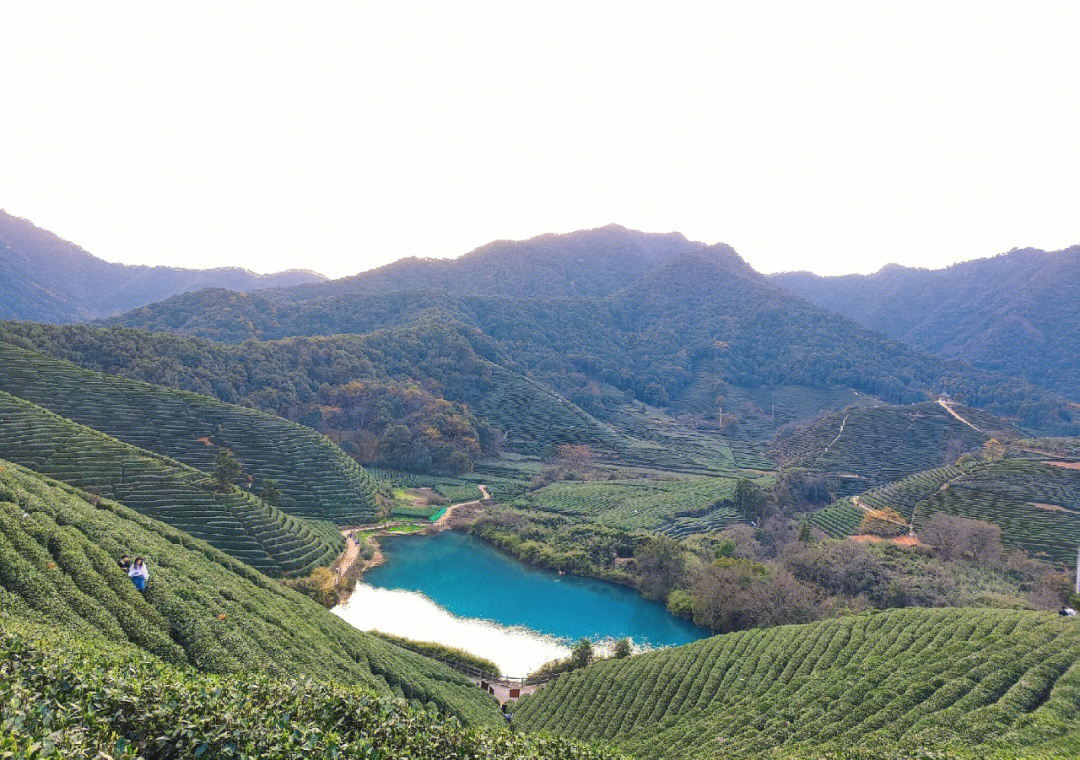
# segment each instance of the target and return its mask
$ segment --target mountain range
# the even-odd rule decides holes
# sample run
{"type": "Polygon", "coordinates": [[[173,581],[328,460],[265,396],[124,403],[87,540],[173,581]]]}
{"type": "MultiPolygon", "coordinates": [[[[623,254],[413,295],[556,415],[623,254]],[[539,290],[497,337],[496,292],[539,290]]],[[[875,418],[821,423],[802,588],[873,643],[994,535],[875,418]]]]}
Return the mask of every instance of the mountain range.
{"type": "Polygon", "coordinates": [[[25,220],[0,211],[0,318],[33,320],[63,323],[84,321],[119,313],[181,293],[212,287],[220,287],[243,291],[321,281],[326,278],[314,272],[294,270],[264,275],[233,267],[202,270],[154,266],[133,266],[107,262],[25,220]]]}
{"type": "Polygon", "coordinates": [[[1027,248],[934,270],[889,265],[875,274],[822,277],[806,272],[773,275],[772,281],[820,306],[836,312],[891,337],[947,357],[964,360],[982,368],[1014,374],[1037,386],[1075,397],[1080,379],[1080,245],[1053,252],[1027,248]]]}

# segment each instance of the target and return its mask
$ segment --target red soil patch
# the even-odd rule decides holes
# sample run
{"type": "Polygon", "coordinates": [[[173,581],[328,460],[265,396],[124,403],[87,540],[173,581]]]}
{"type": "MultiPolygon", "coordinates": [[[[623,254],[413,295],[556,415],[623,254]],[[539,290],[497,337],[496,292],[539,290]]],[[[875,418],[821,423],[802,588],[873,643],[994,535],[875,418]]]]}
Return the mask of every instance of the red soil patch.
{"type": "Polygon", "coordinates": [[[917,537],[908,535],[891,538],[884,538],[870,534],[851,535],[852,540],[862,543],[878,543],[884,541],[890,542],[900,546],[914,546],[920,543],[917,537]]]}
{"type": "Polygon", "coordinates": [[[1080,462],[1056,461],[1049,461],[1045,464],[1065,469],[1080,470],[1080,462]]]}
{"type": "Polygon", "coordinates": [[[203,438],[198,438],[197,441],[198,442],[202,443],[207,446],[212,446],[212,442],[210,441],[208,437],[201,437],[203,438]]]}

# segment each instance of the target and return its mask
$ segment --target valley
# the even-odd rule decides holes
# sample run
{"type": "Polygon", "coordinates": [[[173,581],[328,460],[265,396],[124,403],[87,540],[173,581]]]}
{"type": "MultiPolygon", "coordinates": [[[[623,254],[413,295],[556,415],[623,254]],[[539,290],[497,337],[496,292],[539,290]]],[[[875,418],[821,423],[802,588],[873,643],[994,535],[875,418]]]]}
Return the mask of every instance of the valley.
{"type": "Polygon", "coordinates": [[[749,267],[733,249],[613,227],[489,245],[453,261],[409,260],[340,280],[259,289],[179,291],[121,314],[78,313],[81,324],[34,323],[40,312],[11,307],[0,324],[0,623],[0,725],[23,746],[55,724],[9,706],[45,693],[64,721],[55,758],[85,729],[96,750],[119,756],[228,755],[217,710],[245,716],[247,741],[295,756],[298,739],[263,720],[268,705],[283,705],[311,737],[304,751],[355,756],[361,739],[338,737],[340,726],[386,726],[371,746],[396,757],[425,746],[492,757],[1027,757],[1043,746],[1056,758],[1080,750],[1080,723],[1072,713],[1080,674],[1080,627],[1056,611],[1079,602],[1072,585],[1080,530],[1080,418],[1075,400],[1033,378],[902,343],[791,293],[749,267]],[[545,684],[506,708],[476,685],[493,672],[545,684]],[[116,694],[131,672],[159,717],[145,731],[116,694]],[[145,557],[151,577],[141,594],[116,565],[121,554],[145,557]],[[114,726],[139,750],[119,748],[88,700],[115,712],[114,726]],[[179,715],[198,716],[201,734],[187,738],[167,727],[179,715]]]}

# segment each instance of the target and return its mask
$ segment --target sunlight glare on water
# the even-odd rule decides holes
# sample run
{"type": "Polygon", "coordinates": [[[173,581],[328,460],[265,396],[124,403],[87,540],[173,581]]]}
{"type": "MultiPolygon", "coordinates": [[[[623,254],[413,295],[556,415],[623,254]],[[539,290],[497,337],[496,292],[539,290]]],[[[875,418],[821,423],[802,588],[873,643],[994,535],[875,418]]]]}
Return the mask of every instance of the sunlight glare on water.
{"type": "Polygon", "coordinates": [[[524,677],[548,661],[569,656],[570,648],[552,636],[538,633],[522,626],[508,627],[490,621],[456,616],[418,592],[377,588],[359,582],[350,598],[345,604],[334,609],[335,613],[360,630],[373,630],[421,641],[435,641],[444,645],[458,648],[494,661],[505,676],[524,677]]]}

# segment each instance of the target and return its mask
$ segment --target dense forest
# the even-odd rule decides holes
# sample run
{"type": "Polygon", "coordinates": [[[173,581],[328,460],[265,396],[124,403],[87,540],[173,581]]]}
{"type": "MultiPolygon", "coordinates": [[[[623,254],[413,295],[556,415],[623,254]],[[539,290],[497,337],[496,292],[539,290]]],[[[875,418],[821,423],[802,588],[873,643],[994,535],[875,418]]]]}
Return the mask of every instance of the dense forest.
{"type": "Polygon", "coordinates": [[[912,345],[983,368],[1025,378],[1030,384],[1074,397],[1080,380],[1080,248],[1076,246],[1055,253],[1034,249],[1015,250],[994,257],[961,263],[941,270],[913,269],[891,264],[875,274],[822,277],[804,272],[775,275],[772,281],[817,304],[912,345]]]}

